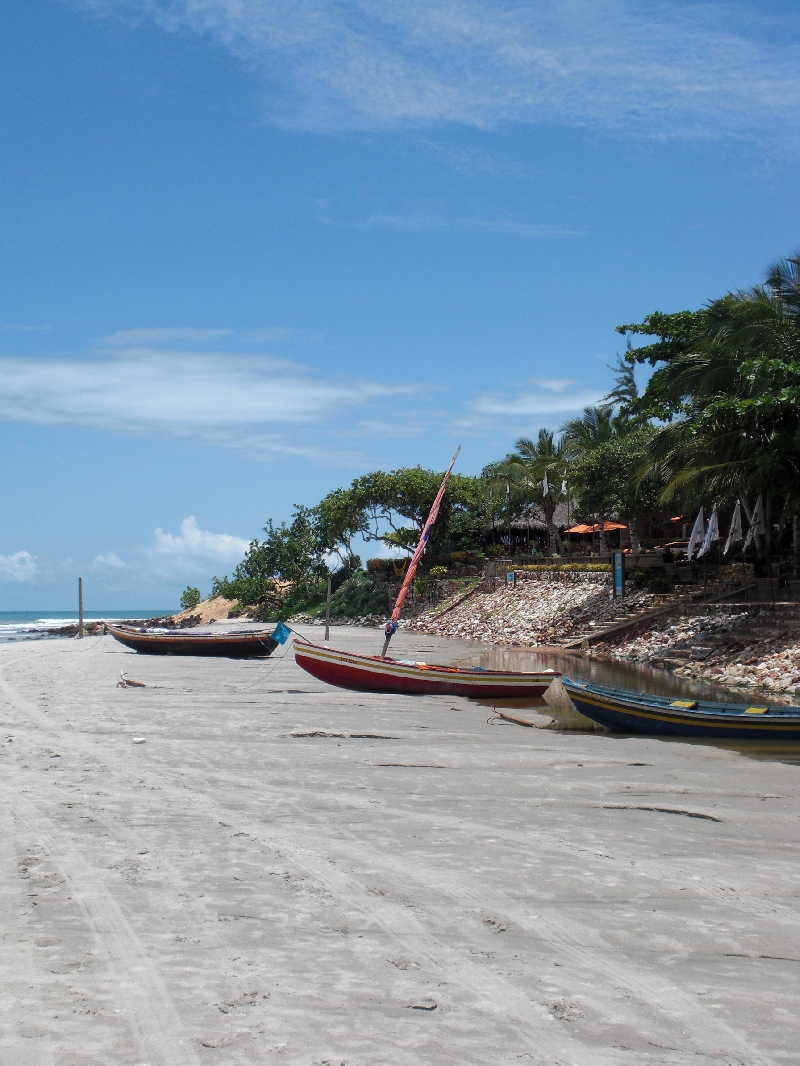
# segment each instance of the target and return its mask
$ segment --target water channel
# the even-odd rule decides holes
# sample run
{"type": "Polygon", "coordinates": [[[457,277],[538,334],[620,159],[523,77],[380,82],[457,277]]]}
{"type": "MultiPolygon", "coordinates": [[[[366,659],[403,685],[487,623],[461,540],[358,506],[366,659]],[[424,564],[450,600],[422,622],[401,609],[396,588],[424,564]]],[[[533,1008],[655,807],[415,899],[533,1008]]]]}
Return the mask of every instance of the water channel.
{"type": "MultiPolygon", "coordinates": [[[[599,685],[684,699],[740,703],[753,699],[751,690],[736,692],[721,686],[676,676],[669,671],[641,663],[613,660],[604,660],[548,648],[532,651],[500,646],[482,649],[462,663],[496,669],[529,671],[552,669],[577,680],[593,682],[599,685]]],[[[555,680],[543,698],[480,701],[490,708],[494,707],[509,712],[534,711],[535,717],[528,715],[539,728],[623,738],[632,734],[615,734],[578,713],[565,693],[560,680],[555,680]]],[[[800,765],[800,742],[747,741],[659,737],[660,742],[708,745],[738,752],[747,757],[800,765]]]]}

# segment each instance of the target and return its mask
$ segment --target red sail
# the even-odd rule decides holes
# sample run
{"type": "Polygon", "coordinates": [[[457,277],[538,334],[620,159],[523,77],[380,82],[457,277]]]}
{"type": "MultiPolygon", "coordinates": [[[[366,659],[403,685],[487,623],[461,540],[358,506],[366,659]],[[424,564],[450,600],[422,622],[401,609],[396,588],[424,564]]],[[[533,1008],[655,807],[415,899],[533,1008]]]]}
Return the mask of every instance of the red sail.
{"type": "MultiPolygon", "coordinates": [[[[433,504],[416,549],[408,567],[405,578],[398,595],[391,617],[390,625],[398,620],[410,586],[415,576],[419,561],[425,550],[431,530],[436,520],[450,474],[460,451],[459,446],[444,476],[443,480],[433,504]]],[[[392,629],[392,634],[396,628],[396,624],[392,629]]],[[[392,635],[387,632],[387,636],[392,635]]]]}

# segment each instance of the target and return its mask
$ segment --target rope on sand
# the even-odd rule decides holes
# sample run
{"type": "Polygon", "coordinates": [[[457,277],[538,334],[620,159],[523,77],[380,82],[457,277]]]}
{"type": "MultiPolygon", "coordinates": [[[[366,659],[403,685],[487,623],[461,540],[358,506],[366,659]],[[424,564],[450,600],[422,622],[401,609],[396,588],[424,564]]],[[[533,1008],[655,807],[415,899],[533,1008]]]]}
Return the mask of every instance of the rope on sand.
{"type": "MultiPolygon", "coordinates": [[[[260,678],[252,684],[236,690],[240,692],[247,691],[255,687],[271,675],[279,664],[284,661],[290,648],[288,643],[282,655],[274,660],[270,669],[260,678]]],[[[308,639],[299,633],[286,623],[283,624],[294,634],[295,639],[307,643],[312,643],[308,639]]]]}
{"type": "Polygon", "coordinates": [[[147,687],[144,683],[133,680],[127,677],[125,673],[121,671],[120,676],[121,680],[117,682],[117,688],[140,687],[147,687]]]}

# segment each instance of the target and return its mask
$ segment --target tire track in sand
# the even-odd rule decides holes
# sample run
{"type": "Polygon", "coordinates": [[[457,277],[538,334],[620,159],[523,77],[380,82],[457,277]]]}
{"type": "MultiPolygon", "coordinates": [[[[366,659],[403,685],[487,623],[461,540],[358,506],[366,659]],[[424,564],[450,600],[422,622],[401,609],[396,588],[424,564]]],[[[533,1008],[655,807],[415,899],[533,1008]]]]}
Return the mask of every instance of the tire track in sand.
{"type": "MultiPolygon", "coordinates": [[[[103,883],[103,874],[88,863],[82,854],[31,801],[18,794],[11,802],[12,813],[45,851],[64,879],[94,938],[99,954],[104,959],[117,987],[119,999],[142,1066],[200,1066],[199,1060],[188,1040],[180,1036],[182,1024],[163,978],[109,890],[103,883]]],[[[45,716],[18,692],[4,676],[5,663],[0,669],[0,689],[10,703],[38,725],[46,724],[51,734],[56,732],[45,716]]],[[[85,734],[78,745],[77,738],[59,730],[59,744],[66,750],[87,747],[85,734]]]]}

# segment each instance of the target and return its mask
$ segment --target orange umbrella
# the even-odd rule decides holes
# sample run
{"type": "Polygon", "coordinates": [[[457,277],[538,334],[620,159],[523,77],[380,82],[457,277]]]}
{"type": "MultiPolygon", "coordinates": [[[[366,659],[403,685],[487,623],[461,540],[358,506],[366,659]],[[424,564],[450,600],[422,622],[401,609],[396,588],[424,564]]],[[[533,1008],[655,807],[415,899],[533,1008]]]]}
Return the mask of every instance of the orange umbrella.
{"type": "MultiPolygon", "coordinates": [[[[599,532],[599,523],[592,526],[584,524],[579,524],[566,530],[567,533],[584,534],[599,532]]],[[[605,532],[617,529],[620,530],[628,528],[626,524],[617,523],[608,521],[604,523],[605,532]]]]}

